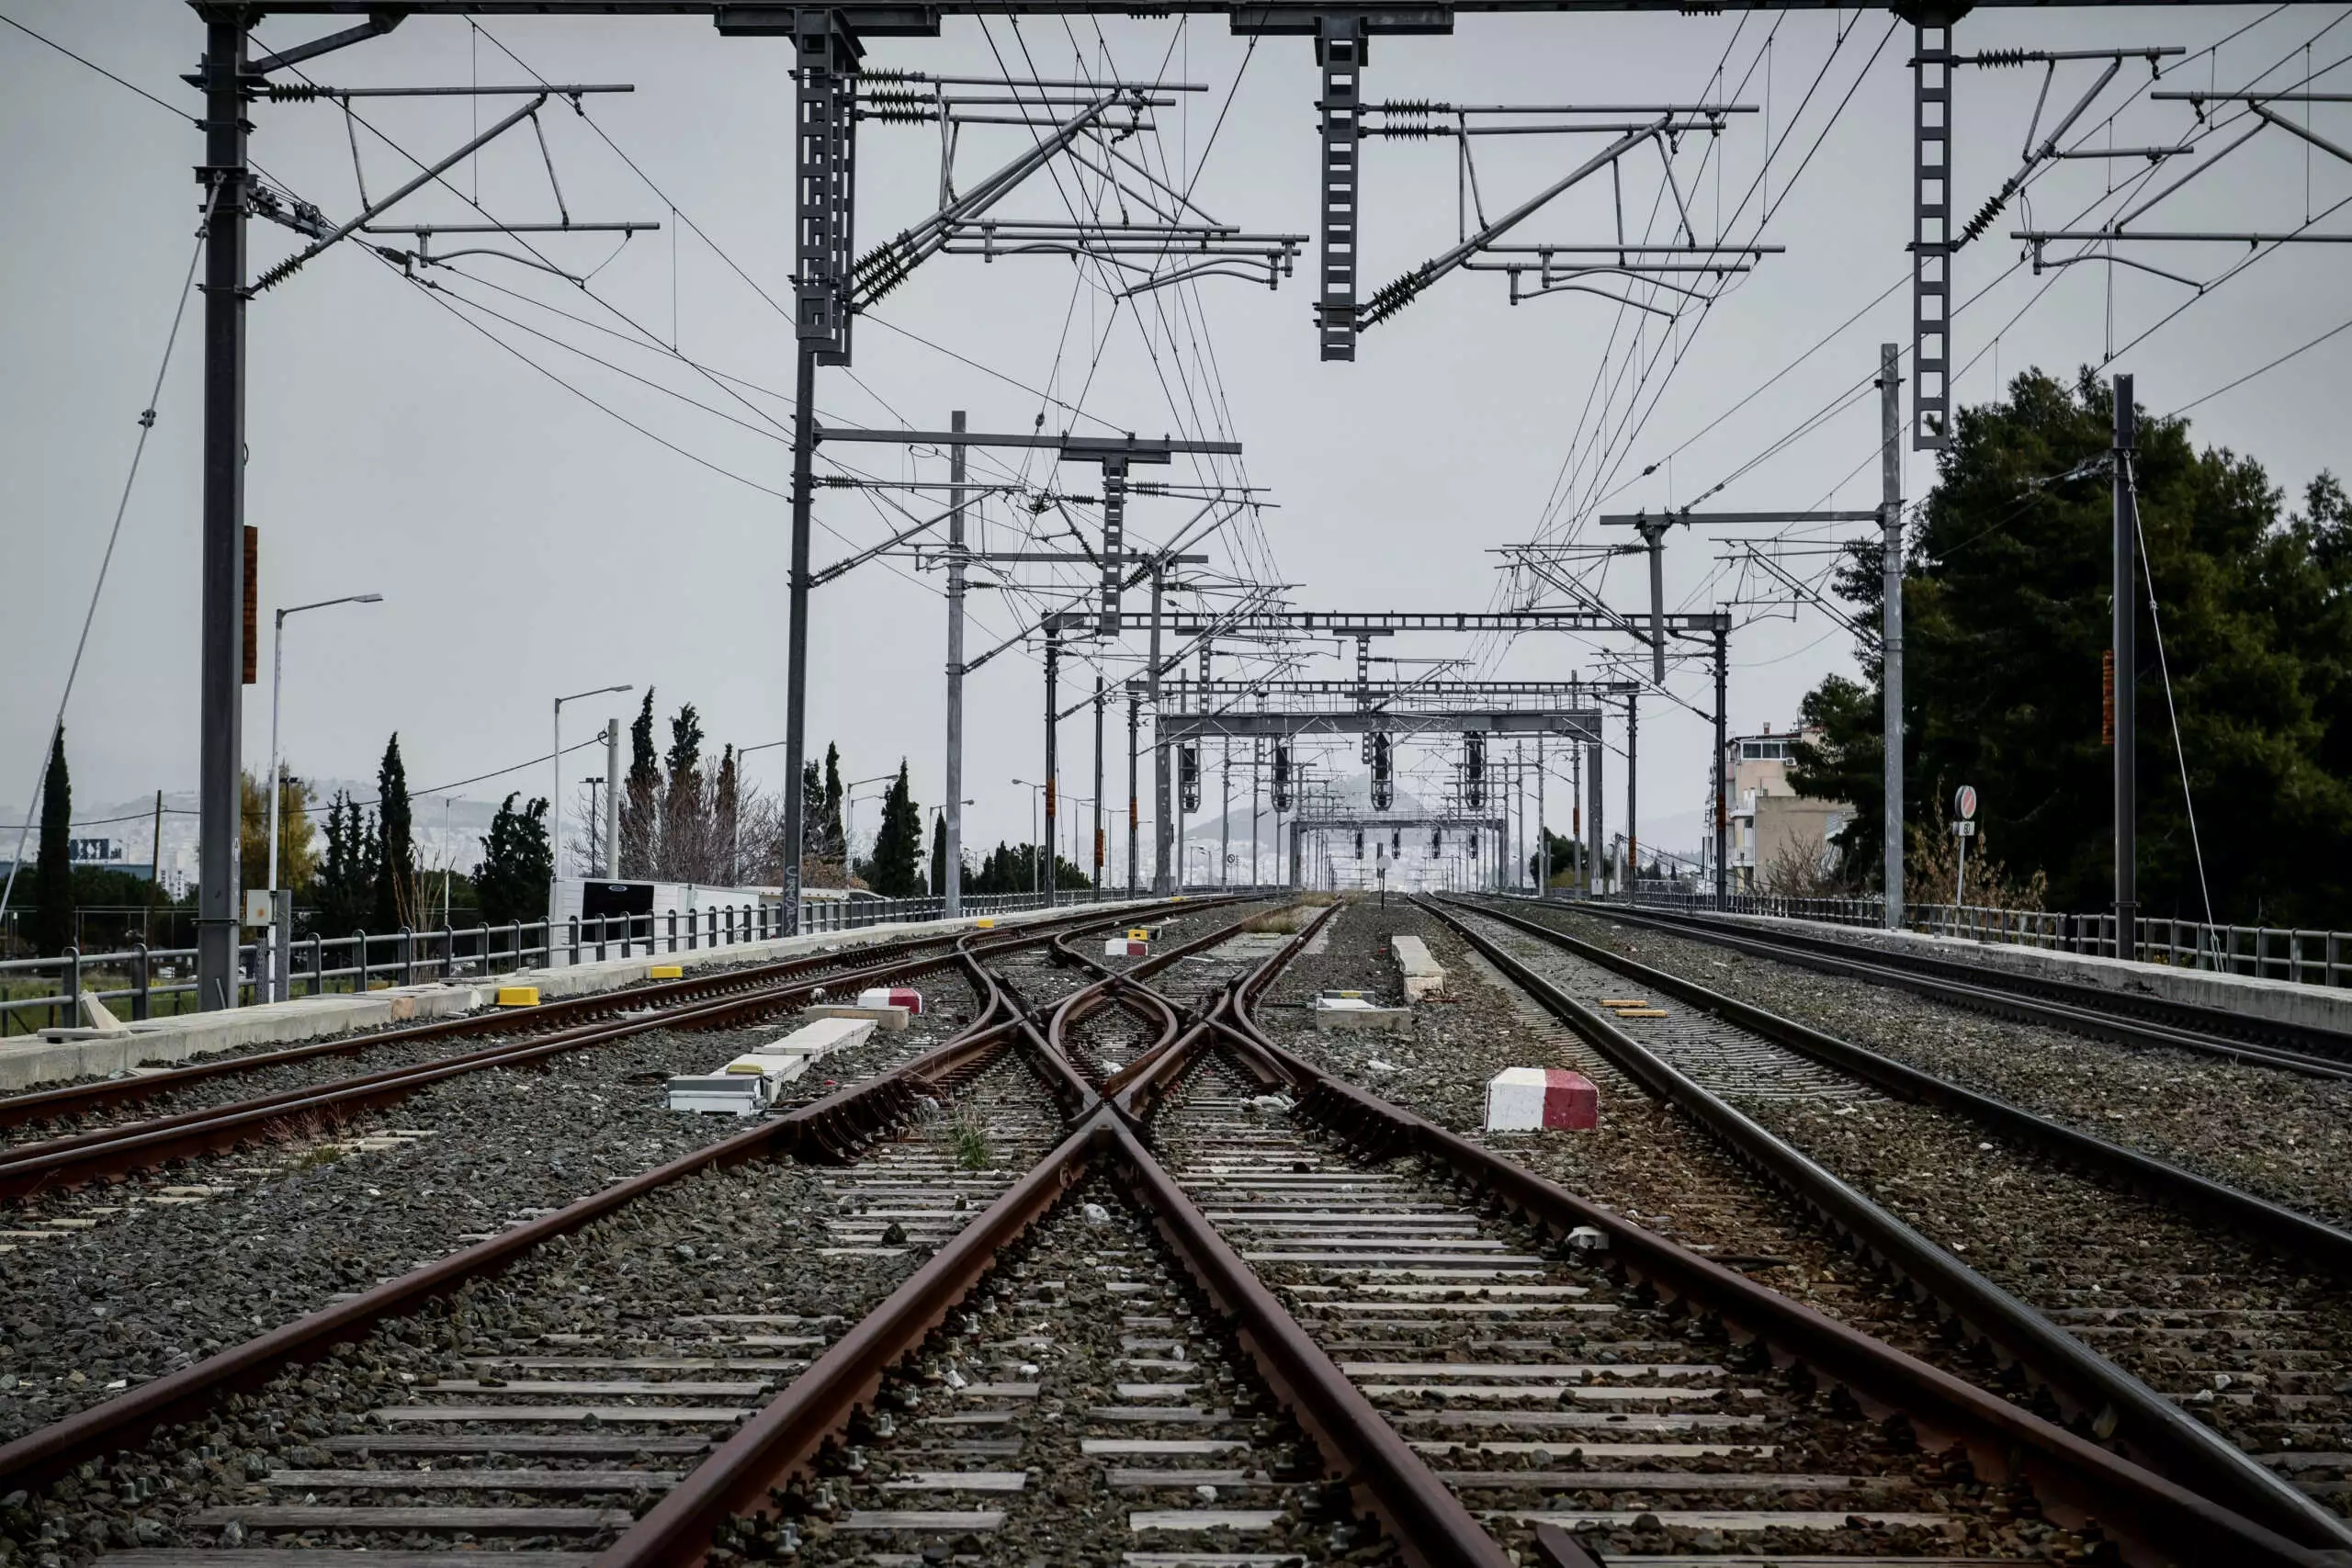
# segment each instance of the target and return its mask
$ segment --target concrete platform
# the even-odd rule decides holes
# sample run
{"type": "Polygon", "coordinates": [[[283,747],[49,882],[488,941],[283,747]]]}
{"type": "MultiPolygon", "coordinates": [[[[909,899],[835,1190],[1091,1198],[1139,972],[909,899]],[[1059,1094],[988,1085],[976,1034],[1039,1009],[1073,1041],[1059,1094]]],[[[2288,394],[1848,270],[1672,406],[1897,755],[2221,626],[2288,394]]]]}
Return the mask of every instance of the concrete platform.
{"type": "MultiPolygon", "coordinates": [[[[1725,915],[1708,918],[1757,929],[1761,933],[1782,931],[1848,942],[1865,954],[1871,950],[1911,952],[2004,971],[2058,978],[2123,993],[2138,993],[2352,1036],[2352,987],[2332,987],[2270,978],[2260,978],[1967,938],[1838,926],[1784,918],[1752,915],[1725,915]]],[[[1609,906],[1596,903],[1587,911],[1606,918],[1609,906]]]]}
{"type": "MultiPolygon", "coordinates": [[[[677,964],[689,976],[700,970],[756,964],[822,952],[845,952],[913,937],[974,931],[977,918],[886,925],[525,971],[452,982],[371,990],[364,995],[333,994],[227,1010],[130,1022],[116,1030],[57,1030],[0,1041],[0,1095],[69,1079],[124,1076],[144,1067],[175,1065],[227,1051],[292,1043],[454,1017],[491,1008],[501,986],[536,986],[544,1002],[643,985],[656,964],[677,964]]],[[[1098,909],[1107,916],[1149,900],[1122,900],[996,915],[993,928],[1001,931],[1068,915],[1075,908],[1098,909]]]]}

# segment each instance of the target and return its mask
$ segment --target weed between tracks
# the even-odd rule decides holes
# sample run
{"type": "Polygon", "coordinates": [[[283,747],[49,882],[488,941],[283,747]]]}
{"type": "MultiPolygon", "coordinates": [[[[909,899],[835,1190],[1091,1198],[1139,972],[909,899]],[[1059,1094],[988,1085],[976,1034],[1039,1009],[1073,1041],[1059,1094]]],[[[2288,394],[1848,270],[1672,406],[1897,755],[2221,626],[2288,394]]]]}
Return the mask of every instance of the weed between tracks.
{"type": "Polygon", "coordinates": [[[960,1107],[941,1121],[940,1130],[957,1168],[975,1170],[989,1168],[994,1165],[996,1153],[985,1116],[974,1107],[960,1107]]]}

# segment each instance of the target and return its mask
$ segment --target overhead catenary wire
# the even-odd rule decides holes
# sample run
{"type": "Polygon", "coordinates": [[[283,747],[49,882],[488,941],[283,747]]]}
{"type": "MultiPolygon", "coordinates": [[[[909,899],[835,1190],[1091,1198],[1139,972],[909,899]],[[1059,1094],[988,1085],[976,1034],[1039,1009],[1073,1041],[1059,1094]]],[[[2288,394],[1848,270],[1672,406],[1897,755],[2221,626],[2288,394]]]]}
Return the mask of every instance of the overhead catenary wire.
{"type": "Polygon", "coordinates": [[[206,203],[149,398],[137,421],[139,429],[107,538],[48,736],[50,745],[41,749],[40,764],[5,886],[0,886],[0,917],[6,916],[34,819],[38,817],[50,757],[62,741],[66,713],[134,490],[147,442],[156,422],[164,380],[204,250],[205,234],[223,188],[216,182],[206,203]]]}

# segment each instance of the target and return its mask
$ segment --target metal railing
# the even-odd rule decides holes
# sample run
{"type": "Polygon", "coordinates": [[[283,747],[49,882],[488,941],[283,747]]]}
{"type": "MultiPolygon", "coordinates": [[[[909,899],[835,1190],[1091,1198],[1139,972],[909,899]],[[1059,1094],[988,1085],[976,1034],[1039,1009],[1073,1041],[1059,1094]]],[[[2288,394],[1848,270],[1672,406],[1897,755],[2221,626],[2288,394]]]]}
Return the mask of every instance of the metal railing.
{"type": "MultiPolygon", "coordinates": [[[[310,997],[592,962],[695,951],[776,939],[786,935],[779,905],[569,919],[558,928],[552,946],[545,919],[329,938],[315,934],[289,944],[286,990],[288,997],[310,997]]],[[[86,990],[112,1011],[140,1021],[198,1010],[195,947],[153,948],[137,942],[126,950],[0,961],[0,1037],[80,1025],[80,998],[86,990]]],[[[819,933],[941,919],[942,898],[804,899],[799,931],[819,933]]],[[[265,1000],[264,945],[248,942],[238,948],[235,1006],[265,1000]]],[[[965,897],[963,913],[980,916],[1041,908],[1042,897],[1021,894],[965,897]]]]}
{"type": "MultiPolygon", "coordinates": [[[[2171,966],[2331,987],[2352,985],[2352,932],[2219,924],[2149,916],[2136,918],[2130,950],[2119,945],[2116,916],[1946,905],[1906,906],[1904,928],[1920,933],[2099,956],[2123,957],[2171,966]]],[[[1883,904],[1878,897],[1800,897],[1766,894],[1734,894],[1724,898],[1646,884],[1635,892],[1636,904],[1690,911],[1766,916],[1859,928],[1883,929],[1883,904]]]]}

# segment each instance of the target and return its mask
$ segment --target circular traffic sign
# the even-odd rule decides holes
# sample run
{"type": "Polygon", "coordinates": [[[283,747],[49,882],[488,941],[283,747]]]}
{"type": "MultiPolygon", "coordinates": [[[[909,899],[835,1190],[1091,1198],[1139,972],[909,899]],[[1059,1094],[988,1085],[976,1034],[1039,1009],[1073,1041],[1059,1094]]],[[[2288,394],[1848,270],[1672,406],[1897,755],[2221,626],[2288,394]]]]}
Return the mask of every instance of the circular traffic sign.
{"type": "Polygon", "coordinates": [[[1957,790],[1954,799],[1954,810],[1956,818],[1962,821],[1972,820],[1976,813],[1977,795],[1973,786],[1962,785],[1957,790]]]}

